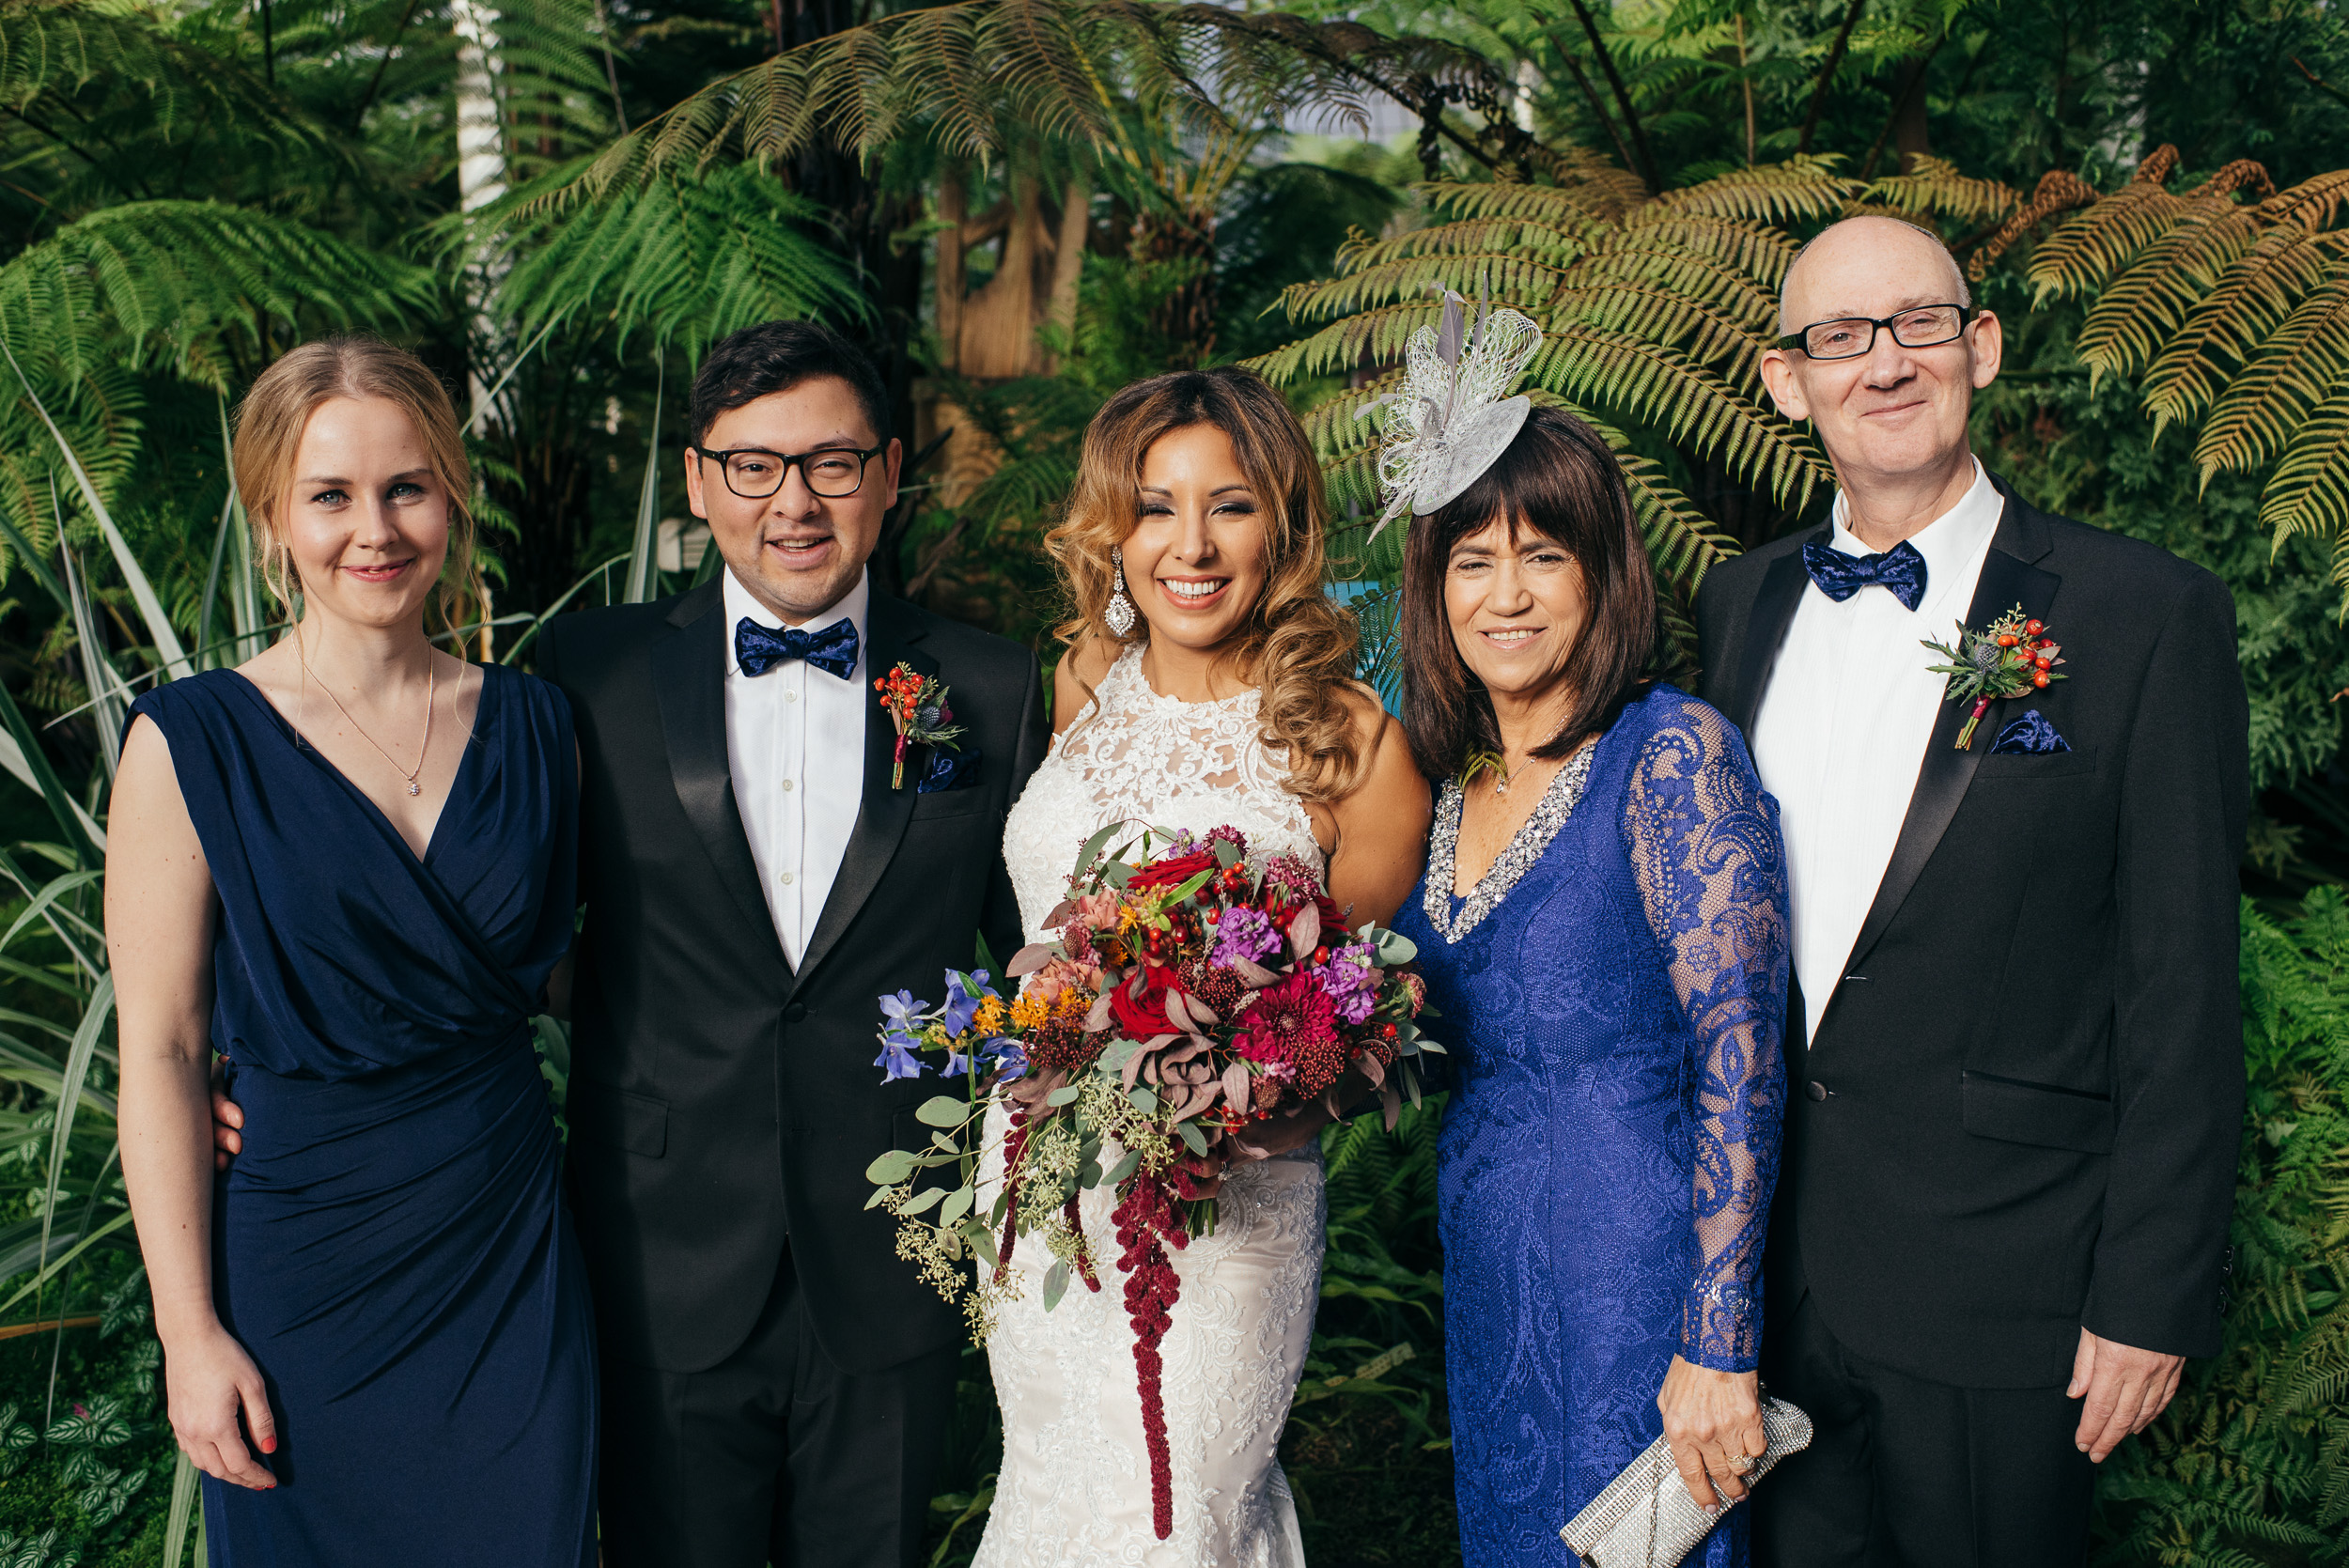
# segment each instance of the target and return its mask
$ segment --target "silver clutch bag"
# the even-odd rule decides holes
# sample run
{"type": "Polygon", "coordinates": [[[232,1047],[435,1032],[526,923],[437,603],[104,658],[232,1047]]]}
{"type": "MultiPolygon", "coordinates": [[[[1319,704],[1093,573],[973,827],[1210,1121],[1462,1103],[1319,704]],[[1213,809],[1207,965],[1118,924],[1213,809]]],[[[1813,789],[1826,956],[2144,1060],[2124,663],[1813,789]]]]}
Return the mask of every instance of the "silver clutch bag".
{"type": "MultiPolygon", "coordinates": [[[[1675,1568],[1719,1521],[1728,1508],[1703,1509],[1692,1499],[1673,1463],[1669,1443],[1659,1436],[1560,1531],[1562,1540],[1587,1568],[1675,1568]]],[[[1813,1438],[1812,1421],[1802,1410],[1779,1399],[1765,1397],[1760,1401],[1766,1450],[1744,1478],[1750,1485],[1760,1481],[1782,1457],[1806,1448],[1813,1438]]]]}

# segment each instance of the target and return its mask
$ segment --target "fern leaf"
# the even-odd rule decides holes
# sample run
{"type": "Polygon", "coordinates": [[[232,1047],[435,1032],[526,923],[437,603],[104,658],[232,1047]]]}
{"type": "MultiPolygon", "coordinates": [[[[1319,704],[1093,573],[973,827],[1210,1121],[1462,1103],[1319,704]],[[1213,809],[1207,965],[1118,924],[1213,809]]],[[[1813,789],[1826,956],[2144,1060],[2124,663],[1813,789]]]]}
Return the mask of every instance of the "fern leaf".
{"type": "Polygon", "coordinates": [[[2025,201],[2022,194],[1998,180],[1965,177],[1953,164],[1929,155],[1918,155],[1909,172],[1878,179],[1867,187],[1862,199],[1913,219],[1947,218],[1972,228],[2008,216],[2025,201]]]}
{"type": "MultiPolygon", "coordinates": [[[[2194,455],[2206,478],[2218,469],[2251,470],[2269,460],[2287,443],[2349,368],[2349,270],[2337,269],[2333,276],[2299,303],[2276,331],[2260,334],[2257,353],[2227,385],[2212,406],[2194,455]]],[[[2163,410],[2167,417],[2184,417],[2185,409],[2163,410]]]]}

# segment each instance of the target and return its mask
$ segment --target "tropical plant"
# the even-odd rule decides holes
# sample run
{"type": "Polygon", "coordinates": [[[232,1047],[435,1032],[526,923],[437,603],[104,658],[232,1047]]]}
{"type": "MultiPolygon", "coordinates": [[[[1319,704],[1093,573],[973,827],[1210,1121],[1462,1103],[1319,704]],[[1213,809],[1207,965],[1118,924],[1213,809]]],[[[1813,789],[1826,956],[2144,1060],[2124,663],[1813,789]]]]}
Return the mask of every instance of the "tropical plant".
{"type": "Polygon", "coordinates": [[[2093,375],[2132,379],[2156,434],[2171,425],[2200,429],[2192,453],[2205,484],[2219,472],[2267,473],[2260,520],[2279,541],[2305,534],[2325,543],[2349,614],[2349,228],[2340,225],[2349,202],[2349,170],[2329,171],[2278,192],[2262,164],[2237,159],[2183,194],[2169,189],[2180,159],[2167,145],[2147,157],[2124,187],[2105,195],[2065,172],[2050,173],[1970,261],[1975,277],[2049,216],[2074,211],[2031,249],[2027,272],[2039,297],[2089,299],[2076,350],[2093,375]]]}

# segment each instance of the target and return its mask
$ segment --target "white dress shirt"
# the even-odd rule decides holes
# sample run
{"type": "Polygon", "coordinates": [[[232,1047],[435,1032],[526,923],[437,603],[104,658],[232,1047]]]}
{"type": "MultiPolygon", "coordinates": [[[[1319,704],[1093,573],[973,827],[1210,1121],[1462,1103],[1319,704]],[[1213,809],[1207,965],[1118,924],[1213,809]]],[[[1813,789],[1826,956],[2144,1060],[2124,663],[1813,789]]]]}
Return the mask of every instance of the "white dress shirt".
{"type": "MultiPolygon", "coordinates": [[[[1882,585],[1869,585],[1840,603],[1807,582],[1758,706],[1750,743],[1761,783],[1780,801],[1793,918],[1793,963],[1804,998],[1809,1033],[1814,1036],[1893,853],[1944,694],[1947,677],[1928,670],[1939,659],[1920,645],[1925,638],[1949,644],[1972,599],[2004,503],[1976,461],[1973,484],[1954,506],[1908,540],[1925,559],[1926,589],[1913,613],[1882,585]]],[[[1833,506],[1831,548],[1856,556],[1875,553],[1847,530],[1848,504],[1839,491],[1833,506]]]]}
{"type": "Polygon", "coordinates": [[[741,672],[735,660],[735,628],[743,617],[773,630],[783,625],[740,585],[729,568],[723,573],[725,676],[724,711],[730,775],[745,834],[786,960],[798,967],[835,878],[861,808],[866,722],[877,703],[867,675],[868,580],[863,574],[841,599],[805,623],[802,629],[817,632],[846,616],[856,625],[859,640],[856,668],[847,681],[796,660],[783,661],[755,678],[741,672]]]}

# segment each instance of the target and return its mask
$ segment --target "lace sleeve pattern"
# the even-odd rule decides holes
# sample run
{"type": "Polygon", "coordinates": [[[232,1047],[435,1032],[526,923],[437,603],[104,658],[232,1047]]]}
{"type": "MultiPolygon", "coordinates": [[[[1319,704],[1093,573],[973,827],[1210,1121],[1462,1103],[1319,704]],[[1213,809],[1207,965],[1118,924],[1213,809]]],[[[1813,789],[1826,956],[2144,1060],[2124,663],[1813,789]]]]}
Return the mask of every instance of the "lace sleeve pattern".
{"type": "Polygon", "coordinates": [[[1633,870],[1648,922],[1693,1033],[1688,1111],[1694,1120],[1692,1189],[1695,1267],[1681,1310],[1681,1355],[1693,1364],[1728,1372],[1749,1372],[1757,1363],[1761,1325],[1758,1283],[1768,1211],[1776,1178],[1786,1092],[1782,1043],[1789,960],[1788,893],[1776,803],[1764,794],[1741,738],[1719,712],[1689,700],[1667,716],[1645,742],[1630,779],[1624,819],[1633,870]]]}

